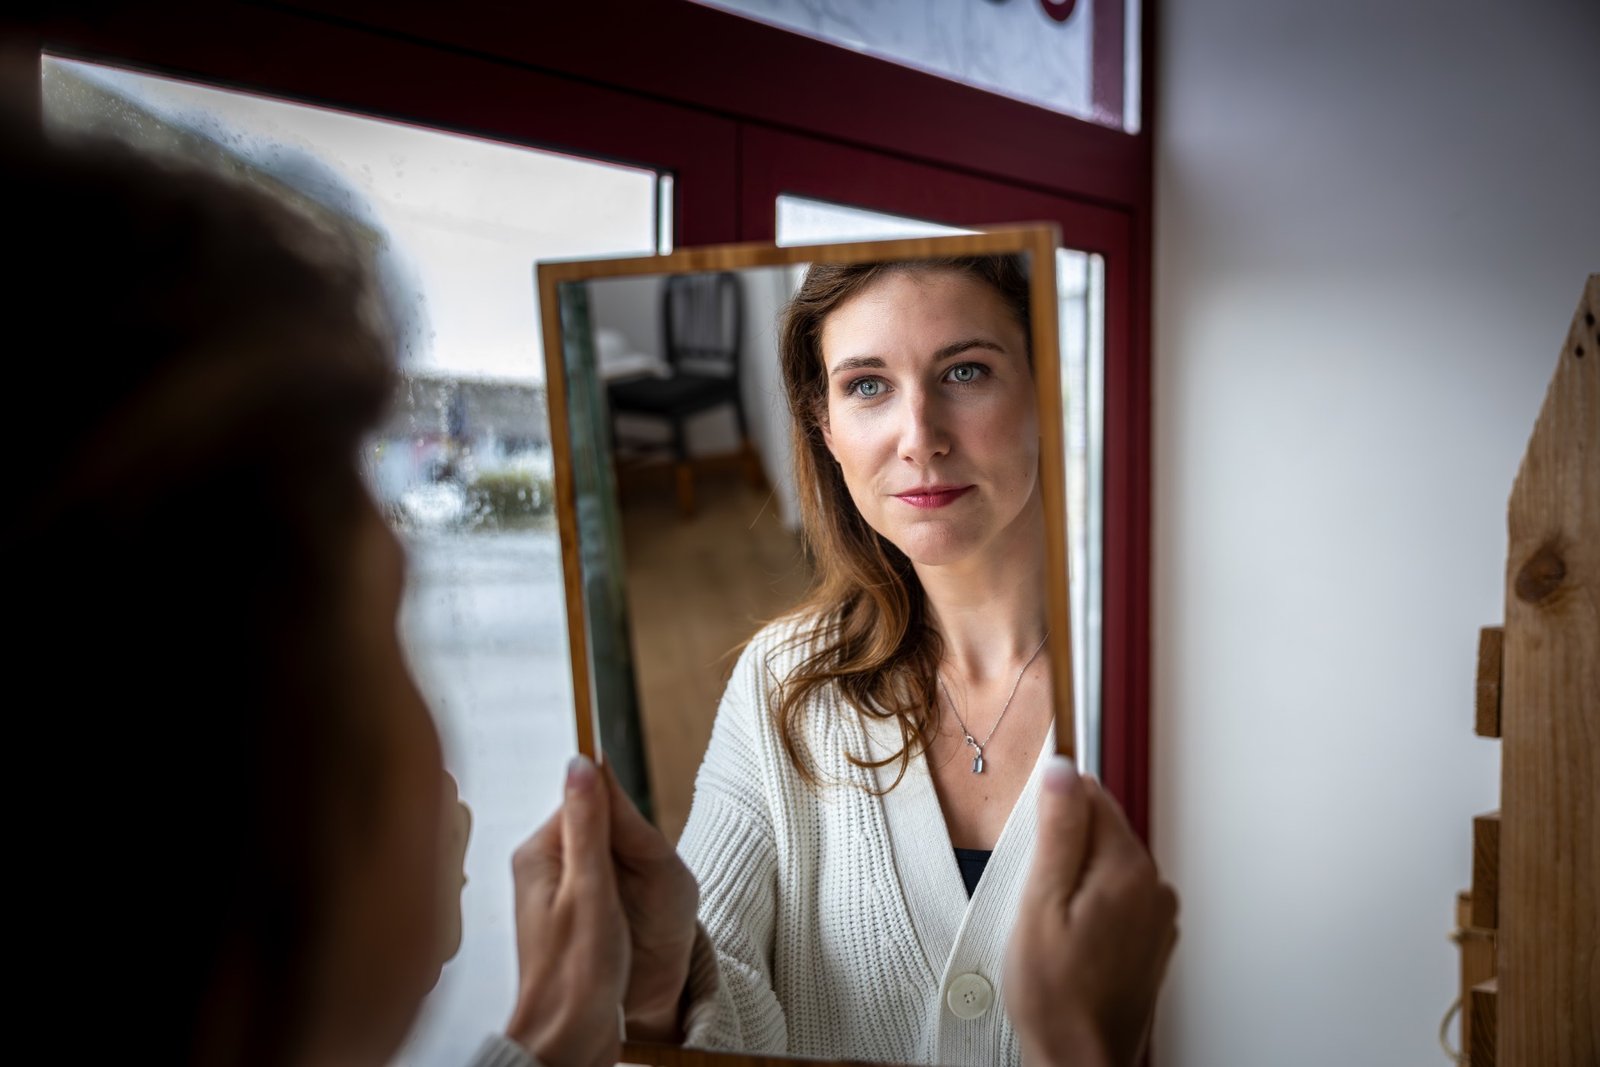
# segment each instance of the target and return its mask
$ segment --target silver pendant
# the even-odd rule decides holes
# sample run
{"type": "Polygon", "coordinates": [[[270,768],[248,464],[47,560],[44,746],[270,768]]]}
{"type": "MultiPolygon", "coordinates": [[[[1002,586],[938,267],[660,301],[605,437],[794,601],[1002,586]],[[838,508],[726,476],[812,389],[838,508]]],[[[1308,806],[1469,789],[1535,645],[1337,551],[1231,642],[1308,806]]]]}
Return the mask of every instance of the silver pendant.
{"type": "Polygon", "coordinates": [[[983,772],[984,766],[984,760],[980,750],[973,760],[972,769],[972,773],[977,774],[983,772]]]}

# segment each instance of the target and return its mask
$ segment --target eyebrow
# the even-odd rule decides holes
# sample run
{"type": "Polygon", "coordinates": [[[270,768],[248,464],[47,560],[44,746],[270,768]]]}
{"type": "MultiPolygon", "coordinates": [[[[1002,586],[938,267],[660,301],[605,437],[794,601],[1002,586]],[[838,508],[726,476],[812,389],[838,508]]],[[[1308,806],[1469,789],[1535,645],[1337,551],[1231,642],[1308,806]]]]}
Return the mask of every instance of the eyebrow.
{"type": "MultiPolygon", "coordinates": [[[[972,337],[947,344],[934,352],[934,363],[942,362],[975,348],[981,348],[1005,354],[1007,350],[994,341],[979,337],[972,337]]],[[[829,373],[830,377],[849,371],[867,368],[882,368],[887,365],[881,357],[873,356],[856,356],[841,360],[829,373]]]]}

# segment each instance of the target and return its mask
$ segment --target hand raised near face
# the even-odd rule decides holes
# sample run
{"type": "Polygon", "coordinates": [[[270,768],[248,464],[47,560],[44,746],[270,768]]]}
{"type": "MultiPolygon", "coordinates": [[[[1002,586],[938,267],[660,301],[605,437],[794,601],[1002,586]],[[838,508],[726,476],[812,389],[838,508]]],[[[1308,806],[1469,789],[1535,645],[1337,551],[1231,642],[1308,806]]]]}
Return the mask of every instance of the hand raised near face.
{"type": "Polygon", "coordinates": [[[1070,761],[1059,756],[1047,770],[1039,798],[1039,838],[1008,949],[1005,977],[1006,1008],[1019,1032],[1028,1064],[1084,1067],[1132,1067],[1144,1048],[1157,996],[1176,937],[1177,899],[1116,803],[1098,784],[1078,776],[1070,761]]]}
{"type": "Polygon", "coordinates": [[[682,1038],[680,1015],[696,933],[698,886],[691,873],[659,830],[641,815],[621,788],[609,766],[602,771],[609,790],[612,850],[618,888],[630,932],[632,972],[624,1000],[629,1038],[639,1040],[676,1041],[682,1038]]]}
{"type": "Polygon", "coordinates": [[[593,763],[580,755],[569,764],[562,807],[513,855],[520,990],[506,1034],[529,1050],[547,1067],[612,1067],[621,1055],[618,1013],[630,970],[628,927],[620,901],[612,859],[610,793],[593,763]]]}

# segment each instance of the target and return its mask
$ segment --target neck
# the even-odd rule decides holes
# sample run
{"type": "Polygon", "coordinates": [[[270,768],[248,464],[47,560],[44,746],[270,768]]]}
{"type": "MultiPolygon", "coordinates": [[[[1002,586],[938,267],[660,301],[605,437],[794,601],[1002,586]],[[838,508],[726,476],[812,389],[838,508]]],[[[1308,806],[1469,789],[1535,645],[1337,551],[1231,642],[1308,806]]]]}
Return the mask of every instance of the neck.
{"type": "Polygon", "coordinates": [[[985,549],[958,563],[944,566],[915,566],[927,601],[930,620],[943,638],[945,664],[959,676],[979,683],[992,677],[1014,675],[1019,665],[1037,650],[1047,626],[1044,529],[1042,502],[1037,489],[1016,519],[985,549]]]}

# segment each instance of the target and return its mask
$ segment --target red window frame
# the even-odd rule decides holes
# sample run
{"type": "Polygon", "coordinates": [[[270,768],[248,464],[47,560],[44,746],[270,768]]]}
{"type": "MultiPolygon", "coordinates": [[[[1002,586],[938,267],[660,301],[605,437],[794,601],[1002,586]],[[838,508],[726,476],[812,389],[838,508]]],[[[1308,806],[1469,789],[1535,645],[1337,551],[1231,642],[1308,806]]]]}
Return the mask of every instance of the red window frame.
{"type": "MultiPolygon", "coordinates": [[[[1068,244],[1107,256],[1102,772],[1141,835],[1148,835],[1150,467],[1150,336],[1151,118],[1147,104],[1137,136],[1104,128],[682,0],[599,0],[557,5],[358,0],[289,0],[271,7],[237,0],[145,6],[107,5],[96,15],[45,15],[41,21],[7,26],[9,38],[21,44],[285,98],[673,172],[676,241],[681,246],[773,238],[776,195],[792,193],[954,224],[1055,220],[1068,244]]],[[[1151,101],[1153,0],[1144,0],[1143,101],[1151,101]]],[[[1119,70],[1095,69],[1096,102],[1119,103],[1119,70]]]]}

